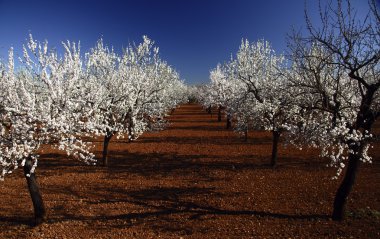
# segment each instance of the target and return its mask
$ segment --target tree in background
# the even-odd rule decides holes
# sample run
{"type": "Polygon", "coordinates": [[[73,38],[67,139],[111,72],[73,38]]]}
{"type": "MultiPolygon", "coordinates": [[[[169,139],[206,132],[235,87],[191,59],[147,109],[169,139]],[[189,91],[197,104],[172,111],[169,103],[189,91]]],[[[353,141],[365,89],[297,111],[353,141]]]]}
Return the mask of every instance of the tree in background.
{"type": "Polygon", "coordinates": [[[209,93],[215,104],[223,105],[227,111],[236,121],[235,129],[245,133],[246,137],[249,125],[253,125],[255,129],[264,129],[272,132],[273,138],[272,147],[271,166],[275,168],[277,161],[278,149],[278,145],[281,134],[287,130],[289,124],[298,113],[299,107],[292,101],[294,99],[288,89],[288,72],[285,59],[282,55],[276,55],[268,42],[262,40],[257,42],[251,43],[247,40],[243,40],[236,57],[223,66],[219,66],[211,72],[210,76],[211,80],[209,93]]]}
{"type": "Polygon", "coordinates": [[[287,67],[285,59],[283,55],[277,55],[270,45],[267,41],[261,40],[255,43],[251,43],[247,40],[242,42],[237,55],[236,60],[230,63],[235,67],[233,78],[235,78],[246,85],[245,97],[251,97],[251,102],[253,101],[250,118],[255,121],[253,123],[258,128],[262,128],[272,133],[272,145],[271,166],[275,167],[277,163],[278,153],[278,146],[281,134],[286,131],[293,120],[298,113],[299,107],[295,104],[292,94],[288,89],[287,67]]]}
{"type": "Polygon", "coordinates": [[[178,74],[165,62],[159,58],[158,52],[158,48],[154,47],[154,42],[144,36],[142,43],[136,46],[131,44],[124,52],[122,56],[118,56],[100,41],[97,44],[88,55],[88,66],[89,78],[100,87],[101,95],[95,100],[99,106],[95,114],[97,115],[99,132],[104,135],[103,156],[103,165],[108,165],[108,145],[113,136],[123,137],[126,133],[130,141],[137,139],[144,131],[164,128],[164,115],[184,99],[184,92],[185,87],[178,74]]]}

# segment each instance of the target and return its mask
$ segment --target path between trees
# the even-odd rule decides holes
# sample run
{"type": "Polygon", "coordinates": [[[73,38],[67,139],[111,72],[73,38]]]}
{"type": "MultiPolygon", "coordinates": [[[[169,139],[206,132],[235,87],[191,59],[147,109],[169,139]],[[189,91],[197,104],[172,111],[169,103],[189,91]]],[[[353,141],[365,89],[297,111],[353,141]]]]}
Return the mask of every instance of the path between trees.
{"type": "MultiPolygon", "coordinates": [[[[211,116],[197,104],[187,104],[180,107],[168,118],[170,125],[164,131],[147,133],[134,142],[128,143],[126,139],[111,140],[109,151],[109,167],[85,166],[72,160],[67,160],[66,156],[47,148],[41,157],[40,166],[37,173],[48,212],[48,223],[32,229],[27,222],[33,215],[29,196],[21,172],[1,184],[0,238],[52,238],[56,237],[79,238],[189,238],[313,238],[349,236],[356,238],[376,238],[379,234],[380,222],[366,213],[373,212],[366,209],[369,204],[373,210],[380,211],[379,193],[380,180],[378,176],[380,169],[378,164],[362,168],[348,207],[351,211],[363,212],[362,218],[349,217],[347,221],[340,223],[333,222],[329,218],[335,191],[339,182],[331,180],[335,169],[326,169],[324,161],[318,158],[316,152],[281,147],[279,153],[279,167],[274,170],[268,167],[271,150],[271,135],[263,131],[250,133],[248,142],[244,142],[241,136],[225,129],[225,122],[217,122],[216,112],[211,116]],[[365,224],[366,231],[360,231],[365,224]]],[[[102,141],[98,141],[95,150],[100,157],[102,141]]]]}

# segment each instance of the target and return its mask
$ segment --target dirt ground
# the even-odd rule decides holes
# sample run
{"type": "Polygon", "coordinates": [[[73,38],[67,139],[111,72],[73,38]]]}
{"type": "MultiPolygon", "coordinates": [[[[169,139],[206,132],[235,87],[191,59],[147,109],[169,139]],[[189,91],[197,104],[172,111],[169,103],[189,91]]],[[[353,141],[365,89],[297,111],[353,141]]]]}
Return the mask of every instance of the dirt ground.
{"type": "MultiPolygon", "coordinates": [[[[48,214],[47,223],[37,227],[30,227],[33,216],[32,204],[21,169],[0,183],[0,238],[279,238],[380,238],[380,143],[377,142],[371,153],[374,157],[374,164],[362,164],[347,206],[348,218],[343,222],[335,222],[330,219],[334,195],[341,180],[332,180],[336,170],[326,167],[327,161],[318,157],[317,153],[310,150],[299,151],[291,147],[282,146],[279,150],[279,166],[275,169],[269,168],[271,145],[270,133],[262,132],[251,132],[247,143],[240,136],[225,129],[225,122],[217,122],[216,115],[210,116],[199,105],[187,104],[177,109],[169,119],[171,125],[164,131],[147,133],[134,142],[112,139],[110,146],[109,167],[83,165],[48,147],[42,154],[37,173],[48,214]]],[[[97,157],[100,157],[102,140],[95,141],[97,157]]]]}

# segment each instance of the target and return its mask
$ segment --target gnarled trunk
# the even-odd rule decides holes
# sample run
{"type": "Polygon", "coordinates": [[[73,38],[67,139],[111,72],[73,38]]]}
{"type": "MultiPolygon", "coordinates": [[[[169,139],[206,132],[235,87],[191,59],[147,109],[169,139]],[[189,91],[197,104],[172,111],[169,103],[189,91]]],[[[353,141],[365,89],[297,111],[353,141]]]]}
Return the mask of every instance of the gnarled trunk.
{"type": "Polygon", "coordinates": [[[102,158],[103,162],[103,166],[108,166],[108,149],[109,143],[112,138],[114,134],[114,132],[112,132],[108,130],[107,129],[105,136],[104,135],[103,152],[103,156],[102,158]]]}
{"type": "MultiPolygon", "coordinates": [[[[345,214],[345,206],[349,195],[355,182],[356,177],[359,167],[360,163],[360,159],[366,146],[367,142],[358,142],[357,144],[351,145],[350,144],[349,149],[348,162],[347,168],[342,182],[337,191],[334,201],[334,207],[332,215],[332,219],[338,221],[344,220],[345,214]]],[[[380,87],[372,84],[367,90],[367,92],[363,98],[360,107],[354,127],[355,130],[362,129],[370,134],[373,124],[378,116],[373,113],[370,108],[372,104],[375,94],[380,87]]],[[[351,78],[355,78],[355,76],[352,72],[351,78]]]]}
{"type": "Polygon", "coordinates": [[[33,163],[31,157],[28,157],[23,168],[24,170],[24,175],[27,182],[28,188],[33,204],[35,220],[34,222],[36,226],[42,223],[46,220],[46,212],[42,197],[40,192],[35,173],[31,172],[33,165],[33,163]]]}
{"type": "Polygon", "coordinates": [[[356,177],[360,163],[360,153],[362,149],[363,146],[356,146],[352,150],[355,152],[349,154],[348,163],[346,171],[343,180],[336,193],[334,201],[334,207],[332,215],[333,220],[339,221],[344,219],[345,213],[345,207],[349,193],[350,193],[355,182],[356,177]],[[360,147],[361,149],[357,149],[360,147]]]}
{"type": "Polygon", "coordinates": [[[278,155],[278,145],[281,133],[281,132],[277,130],[273,130],[272,133],[272,150],[271,163],[271,167],[276,167],[277,163],[278,155]]]}

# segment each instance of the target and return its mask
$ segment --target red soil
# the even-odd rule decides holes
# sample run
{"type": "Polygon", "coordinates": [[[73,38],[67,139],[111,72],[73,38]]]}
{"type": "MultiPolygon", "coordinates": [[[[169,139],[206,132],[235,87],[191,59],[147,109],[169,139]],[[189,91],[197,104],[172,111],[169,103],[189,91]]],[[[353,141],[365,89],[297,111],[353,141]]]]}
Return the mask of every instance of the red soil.
{"type": "MultiPolygon", "coordinates": [[[[37,173],[48,214],[47,223],[37,227],[29,226],[33,217],[32,205],[21,169],[0,183],[0,238],[211,238],[380,238],[380,184],[379,141],[371,152],[375,163],[362,165],[347,206],[348,216],[344,222],[335,222],[330,219],[334,195],[341,180],[332,180],[336,170],[325,166],[327,161],[318,157],[317,153],[310,150],[299,151],[291,147],[279,147],[279,166],[275,169],[269,168],[271,148],[271,137],[267,132],[251,132],[247,143],[240,136],[225,129],[224,122],[218,124],[215,114],[211,117],[197,105],[182,105],[169,119],[171,125],[165,131],[148,133],[132,143],[122,140],[111,140],[109,167],[83,165],[47,147],[41,157],[37,173]]],[[[95,142],[97,154],[100,158],[102,141],[95,142]]]]}

